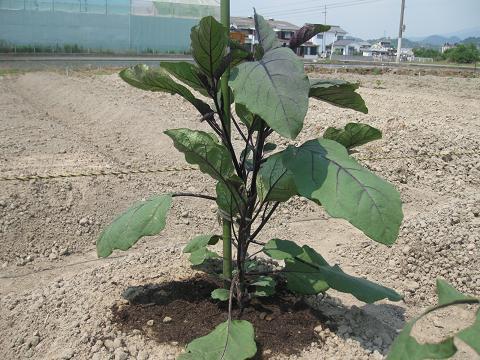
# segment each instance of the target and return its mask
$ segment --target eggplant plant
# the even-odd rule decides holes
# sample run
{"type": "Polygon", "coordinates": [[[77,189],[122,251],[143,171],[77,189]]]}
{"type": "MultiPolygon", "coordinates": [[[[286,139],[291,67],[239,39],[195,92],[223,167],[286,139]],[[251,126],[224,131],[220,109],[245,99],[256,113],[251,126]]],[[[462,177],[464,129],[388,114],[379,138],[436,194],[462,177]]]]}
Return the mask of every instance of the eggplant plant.
{"type": "Polygon", "coordinates": [[[346,274],[338,265],[331,265],[317,252],[309,246],[300,246],[288,239],[273,238],[266,242],[260,240],[260,234],[279,206],[295,196],[303,197],[322,207],[333,217],[345,219],[372,239],[382,244],[391,245],[396,240],[403,217],[400,196],[394,187],[359,164],[349,153],[351,149],[381,137],[381,132],[365,124],[350,123],[343,129],[328,128],[324,137],[311,139],[298,146],[291,145],[281,150],[271,139],[274,132],[280,136],[295,140],[302,129],[310,98],[326,102],[341,107],[367,113],[365,102],[356,91],[359,85],[337,80],[309,79],[305,74],[303,61],[293,51],[316,34],[328,30],[326,25],[306,25],[295,33],[288,46],[281,46],[275,34],[263,17],[255,13],[254,19],[258,44],[253,52],[247,51],[238,43],[229,39],[229,30],[211,17],[205,17],[191,30],[191,45],[194,62],[161,62],[159,69],[140,65],[120,71],[121,78],[136,88],[179,95],[189,102],[200,114],[200,119],[212,130],[208,132],[182,128],[165,131],[176,149],[183,153],[187,162],[198,166],[200,171],[211,176],[216,183],[216,196],[177,192],[158,195],[135,205],[117,218],[103,232],[96,243],[99,257],[109,256],[114,249],[127,250],[141,238],[158,234],[166,225],[166,218],[174,198],[181,196],[197,197],[216,202],[219,216],[224,219],[227,227],[222,234],[202,234],[193,238],[184,250],[194,266],[200,266],[220,258],[223,262],[223,273],[216,274],[223,279],[225,286],[212,292],[212,298],[229,303],[229,318],[210,333],[189,343],[181,359],[248,359],[256,354],[253,325],[245,320],[232,319],[232,305],[237,306],[241,311],[253,297],[274,295],[277,281],[281,278],[291,292],[304,295],[321,293],[331,288],[351,294],[360,300],[369,303],[383,299],[399,301],[402,297],[393,290],[367,280],[346,274]],[[256,255],[261,253],[275,260],[284,261],[284,268],[280,271],[260,271],[256,255]],[[223,255],[216,254],[210,246],[224,241],[223,255]],[[242,142],[232,142],[230,130],[236,131],[242,142]]]}

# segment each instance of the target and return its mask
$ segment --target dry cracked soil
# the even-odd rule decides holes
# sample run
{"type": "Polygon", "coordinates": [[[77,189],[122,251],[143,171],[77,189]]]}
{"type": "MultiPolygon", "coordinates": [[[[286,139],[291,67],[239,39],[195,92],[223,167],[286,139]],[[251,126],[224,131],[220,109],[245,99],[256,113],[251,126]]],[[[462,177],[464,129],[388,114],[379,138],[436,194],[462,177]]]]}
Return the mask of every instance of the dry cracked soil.
{"type": "MultiPolygon", "coordinates": [[[[295,354],[283,355],[264,347],[261,352],[272,359],[382,359],[405,322],[436,302],[434,287],[436,277],[444,278],[465,293],[480,296],[480,77],[398,75],[387,73],[381,76],[346,74],[310,75],[341,78],[360,82],[360,92],[369,107],[369,114],[365,115],[312,100],[299,142],[320,136],[328,126],[342,126],[349,122],[361,121],[380,128],[384,135],[383,139],[364,146],[354,155],[366,166],[395,185],[402,195],[405,217],[397,243],[390,248],[374,243],[344,221],[331,218],[317,206],[296,197],[281,206],[262,236],[265,241],[276,236],[309,245],[353,275],[362,276],[393,288],[404,295],[404,301],[397,303],[387,301],[366,305],[345,294],[330,290],[325,297],[307,297],[303,300],[323,315],[315,326],[316,338],[295,354]]],[[[0,352],[2,359],[173,359],[183,350],[179,342],[158,343],[149,332],[150,322],[138,325],[138,329],[127,329],[116,322],[112,309],[127,306],[121,296],[126,289],[147,284],[156,285],[192,278],[198,273],[191,269],[181,250],[195,234],[219,232],[216,208],[202,199],[175,201],[166,230],[157,236],[141,240],[130,252],[117,252],[110,258],[97,260],[94,243],[102,229],[119,213],[137,200],[168,191],[191,191],[212,194],[214,182],[197,171],[157,172],[158,173],[0,182],[0,352]]],[[[88,72],[34,72],[0,77],[0,176],[86,173],[101,170],[155,169],[186,164],[182,156],[162,132],[170,128],[188,127],[206,129],[187,102],[175,96],[140,91],[123,83],[116,74],[100,75],[88,72]]],[[[440,339],[445,334],[474,321],[471,309],[457,308],[453,317],[451,311],[437,314],[415,330],[419,340],[440,339]]],[[[471,350],[462,348],[456,359],[476,359],[471,350]]],[[[276,138],[281,148],[289,144],[285,139],[276,138]]]]}

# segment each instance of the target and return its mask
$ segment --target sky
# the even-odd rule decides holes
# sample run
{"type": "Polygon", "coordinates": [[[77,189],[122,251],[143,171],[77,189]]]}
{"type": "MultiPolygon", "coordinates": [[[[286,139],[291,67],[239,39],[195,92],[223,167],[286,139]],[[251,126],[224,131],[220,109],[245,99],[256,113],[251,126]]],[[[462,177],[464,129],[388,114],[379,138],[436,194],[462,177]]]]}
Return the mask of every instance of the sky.
{"type": "MultiPolygon", "coordinates": [[[[295,0],[231,0],[231,16],[247,16],[252,15],[254,5],[258,13],[269,18],[289,21],[297,25],[302,25],[307,22],[312,23],[324,23],[324,6],[327,5],[327,24],[334,25],[339,25],[347,31],[349,36],[359,37],[365,39],[381,38],[385,35],[394,38],[398,37],[398,31],[400,18],[401,0],[295,0]]],[[[436,34],[447,34],[466,29],[480,27],[480,0],[406,0],[404,24],[406,29],[404,37],[418,37],[436,34]]]]}

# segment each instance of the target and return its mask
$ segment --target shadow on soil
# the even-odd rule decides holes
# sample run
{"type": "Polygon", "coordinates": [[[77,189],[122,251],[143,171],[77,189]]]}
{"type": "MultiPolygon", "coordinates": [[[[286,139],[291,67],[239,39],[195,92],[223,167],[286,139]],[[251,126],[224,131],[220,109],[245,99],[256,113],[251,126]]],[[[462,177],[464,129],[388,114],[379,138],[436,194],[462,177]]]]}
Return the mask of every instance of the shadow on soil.
{"type": "MultiPolygon", "coordinates": [[[[204,276],[198,276],[182,281],[176,281],[160,284],[151,284],[128,287],[122,295],[129,304],[115,304],[112,308],[113,320],[125,332],[140,330],[144,335],[161,343],[167,343],[184,346],[194,339],[206,335],[227,318],[227,304],[213,299],[209,296],[213,290],[221,287],[221,283],[204,276]]],[[[254,298],[241,316],[239,310],[234,308],[232,317],[250,321],[254,326],[258,351],[255,359],[267,359],[276,354],[294,355],[299,354],[313,343],[317,343],[322,346],[323,341],[315,329],[318,325],[343,337],[350,335],[338,333],[337,316],[345,316],[350,310],[342,305],[325,307],[319,306],[311,307],[301,298],[292,295],[280,285],[275,296],[262,298],[254,298]]],[[[387,331],[384,327],[369,323],[369,327],[374,331],[372,336],[380,336],[376,333],[377,329],[382,332],[387,331]]],[[[372,344],[371,351],[379,348],[372,344]]],[[[364,347],[369,342],[361,342],[364,347]]]]}

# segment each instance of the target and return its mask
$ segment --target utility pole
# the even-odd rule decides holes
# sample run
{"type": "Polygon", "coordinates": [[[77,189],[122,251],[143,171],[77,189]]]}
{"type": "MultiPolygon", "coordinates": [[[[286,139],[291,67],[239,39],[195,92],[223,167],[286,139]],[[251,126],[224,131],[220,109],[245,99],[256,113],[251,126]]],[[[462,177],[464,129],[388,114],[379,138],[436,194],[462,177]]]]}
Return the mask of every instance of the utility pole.
{"type": "Polygon", "coordinates": [[[397,55],[396,62],[399,63],[400,63],[401,53],[402,43],[402,39],[404,28],[404,14],[405,4],[405,0],[402,0],[401,9],[400,20],[399,29],[399,33],[397,47],[397,55]]]}
{"type": "MultiPolygon", "coordinates": [[[[325,31],[322,35],[322,53],[325,53],[326,49],[326,35],[325,31]]],[[[327,7],[325,3],[323,14],[324,14],[324,25],[327,25],[327,7]]]]}

